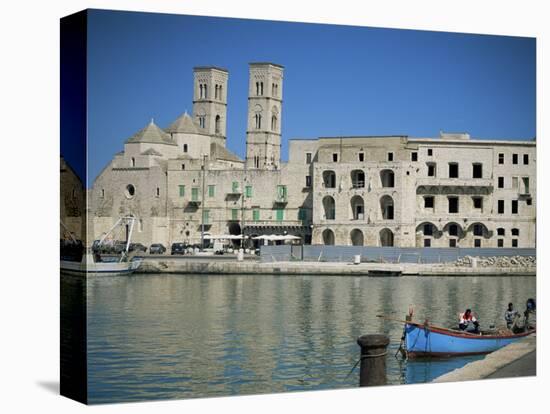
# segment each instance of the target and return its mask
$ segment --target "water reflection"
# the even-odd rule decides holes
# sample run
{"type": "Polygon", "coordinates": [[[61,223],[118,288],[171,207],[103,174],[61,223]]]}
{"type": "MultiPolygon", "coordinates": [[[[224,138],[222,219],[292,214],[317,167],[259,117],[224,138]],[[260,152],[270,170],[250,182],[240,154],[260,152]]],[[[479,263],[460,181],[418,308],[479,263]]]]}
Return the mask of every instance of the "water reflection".
{"type": "Polygon", "coordinates": [[[153,399],[182,398],[351,387],[358,385],[358,372],[347,376],[358,357],[357,337],[367,333],[387,333],[391,340],[387,363],[389,384],[426,382],[472,359],[457,359],[446,361],[403,363],[394,358],[402,332],[402,324],[376,318],[377,313],[403,318],[410,304],[414,305],[417,319],[428,317],[434,324],[449,325],[455,323],[457,313],[466,307],[477,310],[483,327],[493,323],[501,325],[503,312],[509,300],[522,307],[527,297],[535,296],[535,277],[429,277],[377,278],[330,276],[215,276],[135,275],[130,277],[92,279],[88,281],[88,342],[89,400],[93,403],[153,399]]]}

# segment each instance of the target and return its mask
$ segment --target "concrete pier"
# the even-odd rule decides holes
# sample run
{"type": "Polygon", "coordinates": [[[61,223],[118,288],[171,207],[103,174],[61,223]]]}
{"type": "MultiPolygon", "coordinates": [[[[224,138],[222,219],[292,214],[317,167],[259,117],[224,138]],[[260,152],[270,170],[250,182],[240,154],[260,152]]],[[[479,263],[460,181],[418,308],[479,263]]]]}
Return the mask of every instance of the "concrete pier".
{"type": "Polygon", "coordinates": [[[433,382],[437,383],[444,382],[451,382],[477,380],[489,378],[504,378],[530,376],[536,375],[536,333],[518,341],[487,355],[484,359],[472,362],[459,369],[450,372],[437,378],[433,382]]]}
{"type": "Polygon", "coordinates": [[[165,273],[188,274],[249,274],[306,275],[336,275],[373,276],[405,276],[409,275],[428,276],[503,276],[507,275],[514,276],[536,276],[536,268],[493,268],[489,267],[467,268],[448,265],[421,264],[409,263],[394,264],[390,263],[363,263],[359,264],[336,262],[280,262],[262,263],[251,256],[242,261],[237,261],[235,257],[218,257],[147,257],[137,273],[165,273]]]}

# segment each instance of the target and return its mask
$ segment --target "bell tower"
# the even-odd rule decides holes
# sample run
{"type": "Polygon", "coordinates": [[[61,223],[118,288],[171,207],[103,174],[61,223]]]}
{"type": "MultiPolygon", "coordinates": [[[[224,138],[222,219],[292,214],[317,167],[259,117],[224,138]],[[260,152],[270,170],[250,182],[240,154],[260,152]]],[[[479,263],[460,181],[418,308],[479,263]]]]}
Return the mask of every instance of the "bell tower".
{"type": "Polygon", "coordinates": [[[226,143],[227,97],[228,71],[222,68],[210,66],[194,67],[193,119],[201,134],[212,136],[212,142],[216,142],[225,147],[226,143]]]}
{"type": "Polygon", "coordinates": [[[284,67],[275,63],[262,62],[249,64],[249,81],[247,135],[246,164],[248,169],[280,169],[281,132],[283,77],[284,67]]]}

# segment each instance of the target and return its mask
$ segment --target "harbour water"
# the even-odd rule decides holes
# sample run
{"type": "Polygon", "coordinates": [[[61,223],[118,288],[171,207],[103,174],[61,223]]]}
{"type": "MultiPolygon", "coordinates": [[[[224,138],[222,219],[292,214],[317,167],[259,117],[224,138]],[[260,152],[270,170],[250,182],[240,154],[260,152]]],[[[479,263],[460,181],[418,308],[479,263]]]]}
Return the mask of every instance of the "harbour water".
{"type": "MultiPolygon", "coordinates": [[[[148,275],[96,278],[87,281],[88,352],[89,402],[94,403],[252,394],[357,387],[358,369],[348,375],[359,356],[358,337],[368,333],[386,333],[391,341],[387,359],[388,384],[429,382],[434,378],[479,357],[407,362],[394,357],[402,335],[402,324],[377,318],[378,313],[403,318],[411,304],[415,310],[415,319],[422,320],[428,316],[432,323],[445,326],[456,323],[458,312],[470,306],[478,315],[482,326],[503,325],[503,313],[510,300],[521,310],[527,298],[535,296],[536,277],[414,277],[384,278],[341,276],[272,276],[268,275],[228,276],[148,275]]],[[[72,277],[62,277],[62,284],[76,284],[72,277]]]]}

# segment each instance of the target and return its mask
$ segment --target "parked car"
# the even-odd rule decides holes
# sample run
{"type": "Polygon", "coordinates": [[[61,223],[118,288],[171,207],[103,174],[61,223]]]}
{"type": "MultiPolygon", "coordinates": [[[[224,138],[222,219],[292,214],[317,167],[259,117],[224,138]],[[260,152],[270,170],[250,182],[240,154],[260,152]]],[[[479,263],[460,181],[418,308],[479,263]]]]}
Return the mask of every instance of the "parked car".
{"type": "Polygon", "coordinates": [[[186,246],[184,243],[173,243],[171,247],[171,255],[175,255],[178,254],[182,255],[185,254],[186,246]]]}
{"type": "Polygon", "coordinates": [[[141,252],[145,253],[147,251],[147,247],[140,243],[130,243],[128,249],[129,252],[137,252],[137,253],[141,252]]]}
{"type": "Polygon", "coordinates": [[[150,245],[149,252],[151,254],[164,254],[166,251],[166,247],[159,243],[155,243],[150,245]]]}

